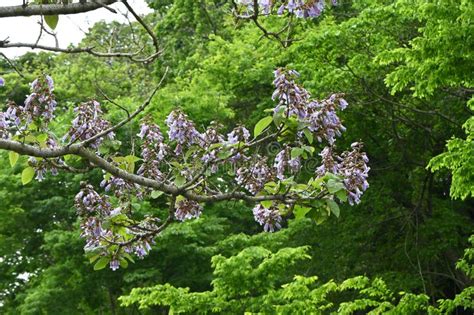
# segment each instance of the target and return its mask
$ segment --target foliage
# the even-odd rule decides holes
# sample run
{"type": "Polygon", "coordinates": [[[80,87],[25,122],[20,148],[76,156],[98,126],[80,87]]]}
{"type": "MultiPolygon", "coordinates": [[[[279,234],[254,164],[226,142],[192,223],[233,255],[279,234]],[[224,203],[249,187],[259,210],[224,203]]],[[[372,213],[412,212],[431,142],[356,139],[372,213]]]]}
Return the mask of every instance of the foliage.
{"type": "MultiPolygon", "coordinates": [[[[457,138],[452,139],[448,141],[446,146],[448,151],[433,158],[428,165],[431,170],[436,171],[447,167],[452,173],[452,180],[450,192],[451,197],[465,199],[469,197],[474,197],[474,141],[474,116],[471,116],[463,126],[467,135],[465,140],[457,138]]],[[[471,110],[474,110],[474,99],[471,99],[470,104],[471,110]]]]}
{"type": "MultiPolygon", "coordinates": [[[[382,279],[378,278],[371,281],[368,277],[361,276],[347,279],[340,283],[333,281],[321,283],[316,276],[310,277],[295,274],[292,281],[287,282],[300,262],[309,258],[306,247],[285,248],[273,253],[264,247],[248,247],[236,255],[228,258],[221,256],[213,256],[214,279],[212,283],[212,291],[198,292],[189,292],[189,288],[177,288],[167,284],[147,288],[133,289],[129,295],[120,298],[121,303],[126,306],[136,303],[143,309],[158,305],[168,306],[171,313],[216,313],[251,314],[258,313],[303,314],[308,312],[316,314],[352,314],[359,311],[372,314],[417,314],[421,313],[438,314],[450,314],[457,308],[474,309],[472,298],[474,287],[467,287],[452,300],[439,300],[437,307],[431,306],[427,295],[402,292],[395,293],[390,290],[382,279]]],[[[457,265],[472,275],[472,253],[474,242],[474,236],[471,236],[471,247],[466,250],[464,258],[457,265]]]]}

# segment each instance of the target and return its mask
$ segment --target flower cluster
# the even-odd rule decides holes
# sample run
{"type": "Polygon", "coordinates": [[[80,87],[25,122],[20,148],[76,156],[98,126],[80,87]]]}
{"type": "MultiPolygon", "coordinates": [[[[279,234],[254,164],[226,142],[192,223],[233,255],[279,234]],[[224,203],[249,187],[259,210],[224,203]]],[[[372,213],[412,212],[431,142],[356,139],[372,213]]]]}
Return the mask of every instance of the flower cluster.
{"type": "Polygon", "coordinates": [[[253,212],[256,223],[257,222],[263,227],[265,232],[273,232],[276,230],[281,228],[281,224],[282,218],[279,210],[273,204],[269,209],[260,204],[258,204],[253,208],[253,212]]]}
{"type": "Polygon", "coordinates": [[[159,168],[160,164],[167,154],[169,150],[167,145],[163,143],[163,136],[158,125],[151,123],[147,118],[141,125],[140,133],[138,135],[143,141],[141,155],[143,159],[143,162],[137,172],[138,175],[148,177],[160,181],[163,179],[163,175],[159,168]]]}
{"type": "MultiPolygon", "coordinates": [[[[278,99],[278,103],[274,110],[275,112],[288,117],[293,116],[297,118],[300,123],[304,124],[309,131],[313,134],[320,143],[325,140],[332,145],[335,141],[335,136],[340,136],[346,129],[342,124],[335,110],[343,110],[348,106],[347,102],[343,99],[341,94],[333,94],[327,99],[320,101],[314,100],[310,100],[310,94],[303,88],[298,85],[295,81],[299,76],[298,72],[291,70],[278,69],[274,72],[275,76],[274,84],[276,88],[272,96],[273,100],[278,99]]],[[[302,132],[298,135],[302,136],[302,132]]]]}
{"type": "Polygon", "coordinates": [[[279,112],[282,106],[287,117],[293,115],[301,119],[305,118],[307,115],[307,110],[306,106],[310,97],[309,91],[301,87],[295,82],[299,75],[298,71],[290,70],[278,69],[274,71],[275,78],[273,83],[276,88],[272,96],[273,101],[274,100],[278,99],[278,103],[274,110],[275,112],[279,112]]]}
{"type": "Polygon", "coordinates": [[[253,164],[247,167],[244,166],[238,169],[236,179],[237,183],[242,186],[250,192],[256,194],[261,191],[265,184],[273,179],[274,175],[271,169],[267,164],[267,158],[265,157],[258,156],[257,161],[253,164]]]}
{"type": "Polygon", "coordinates": [[[27,123],[34,121],[36,122],[41,121],[46,125],[54,118],[54,114],[57,104],[53,93],[54,87],[53,79],[50,76],[46,75],[35,79],[31,84],[31,94],[27,97],[21,110],[25,114],[27,123]]]}
{"type": "Polygon", "coordinates": [[[202,207],[198,202],[191,200],[186,199],[182,199],[176,202],[175,218],[180,221],[184,221],[189,219],[196,218],[200,217],[200,216],[202,212],[202,207]]]}
{"type": "Polygon", "coordinates": [[[367,166],[368,160],[366,153],[362,152],[362,143],[356,142],[351,145],[352,151],[342,153],[340,159],[340,172],[344,177],[344,184],[348,193],[348,201],[351,205],[360,203],[360,198],[363,193],[369,186],[367,179],[370,168],[367,166]]]}
{"type": "Polygon", "coordinates": [[[313,101],[308,104],[308,115],[305,120],[308,126],[308,129],[316,135],[316,139],[321,143],[324,138],[331,146],[335,141],[336,136],[340,137],[341,135],[346,129],[342,124],[336,113],[336,109],[344,110],[347,106],[347,102],[343,99],[341,95],[333,94],[327,99],[319,102],[317,101],[313,101]]]}
{"type": "Polygon", "coordinates": [[[331,147],[326,147],[321,151],[320,155],[322,159],[322,161],[321,165],[317,168],[315,173],[318,177],[322,177],[328,172],[333,174],[337,174],[339,169],[339,167],[337,161],[335,161],[333,154],[333,148],[331,147]]]}
{"type": "Polygon", "coordinates": [[[323,177],[327,171],[336,175],[340,175],[344,178],[343,181],[345,188],[348,193],[348,201],[350,205],[358,204],[363,193],[369,186],[367,180],[370,167],[367,166],[368,158],[365,152],[361,152],[363,146],[361,142],[356,142],[351,145],[352,150],[343,152],[340,156],[334,156],[331,146],[324,148],[320,155],[322,158],[322,165],[317,168],[316,173],[317,177],[323,177]]]}
{"type": "Polygon", "coordinates": [[[136,184],[133,184],[128,182],[121,178],[113,176],[112,175],[109,179],[105,179],[101,181],[100,186],[101,187],[107,192],[113,191],[115,196],[120,199],[128,199],[129,194],[135,189],[140,187],[136,184]]]}
{"type": "Polygon", "coordinates": [[[179,110],[175,110],[170,113],[165,121],[169,129],[168,132],[169,140],[178,142],[175,149],[175,154],[178,155],[182,154],[183,145],[187,145],[198,144],[201,142],[201,135],[196,129],[193,122],[188,119],[187,115],[179,110]]]}
{"type": "MultiPolygon", "coordinates": [[[[300,18],[315,18],[320,16],[325,7],[325,0],[287,0],[282,2],[282,4],[278,7],[277,14],[282,15],[286,10],[289,14],[293,14],[300,18]]],[[[270,14],[277,1],[273,0],[258,0],[257,3],[260,11],[265,15],[270,14]]],[[[238,2],[242,5],[246,6],[249,13],[254,13],[254,0],[241,0],[238,2]]],[[[332,0],[332,4],[335,5],[337,4],[337,0],[332,0]]]]}
{"type": "MultiPolygon", "coordinates": [[[[56,158],[46,159],[31,157],[28,160],[28,164],[35,169],[35,175],[36,173],[35,179],[40,182],[44,180],[48,169],[53,176],[58,175],[58,171],[57,167],[64,165],[64,160],[58,157],[56,158]]],[[[52,149],[57,148],[57,144],[53,138],[50,137],[49,136],[45,142],[45,147],[52,149]]]]}
{"type": "Polygon", "coordinates": [[[274,167],[276,171],[276,177],[281,180],[285,179],[284,173],[286,168],[288,168],[292,174],[299,172],[301,165],[301,161],[300,157],[291,158],[290,148],[286,146],[286,148],[280,151],[276,156],[274,162],[274,167]]]}
{"type": "Polygon", "coordinates": [[[54,118],[54,114],[57,104],[53,93],[54,85],[52,78],[48,75],[44,75],[35,80],[30,84],[31,94],[27,96],[23,105],[23,106],[16,105],[15,103],[10,101],[6,111],[0,113],[0,138],[7,139],[9,138],[12,131],[23,131],[27,129],[29,124],[33,122],[40,128],[45,130],[49,122],[54,118]]]}
{"type": "Polygon", "coordinates": [[[2,112],[0,112],[0,139],[8,139],[9,137],[9,129],[10,123],[8,119],[6,114],[2,112]]]}
{"type": "Polygon", "coordinates": [[[75,206],[79,215],[83,218],[81,225],[81,231],[82,229],[81,237],[86,238],[86,244],[85,248],[90,249],[94,249],[100,246],[101,238],[112,233],[108,230],[104,229],[102,225],[102,218],[110,216],[113,210],[108,197],[99,195],[93,188],[91,185],[86,185],[75,197],[75,206]]]}
{"type": "Polygon", "coordinates": [[[235,144],[239,142],[247,143],[250,138],[250,132],[243,126],[239,126],[235,128],[231,132],[227,134],[227,143],[230,144],[235,144]]]}
{"type": "MultiPolygon", "coordinates": [[[[110,128],[110,123],[102,117],[103,113],[99,102],[94,100],[82,103],[74,109],[76,116],[72,121],[72,125],[68,132],[63,139],[64,141],[69,138],[71,142],[80,141],[84,141],[110,128]]],[[[90,147],[97,150],[103,141],[105,137],[99,137],[90,143],[90,147]]],[[[115,136],[114,132],[110,132],[105,136],[112,140],[115,136]]]]}

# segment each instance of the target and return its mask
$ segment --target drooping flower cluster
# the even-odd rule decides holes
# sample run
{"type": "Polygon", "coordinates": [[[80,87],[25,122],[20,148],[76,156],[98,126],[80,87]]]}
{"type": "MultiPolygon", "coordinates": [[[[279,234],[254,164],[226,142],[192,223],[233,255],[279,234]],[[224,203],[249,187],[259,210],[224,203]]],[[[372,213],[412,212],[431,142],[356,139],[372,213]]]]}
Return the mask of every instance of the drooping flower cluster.
{"type": "Polygon", "coordinates": [[[276,88],[272,96],[272,100],[278,100],[278,103],[274,110],[275,112],[279,112],[282,107],[284,107],[284,115],[289,116],[294,115],[301,119],[305,118],[308,115],[306,106],[310,97],[309,91],[301,87],[295,82],[299,75],[298,71],[292,70],[277,69],[274,73],[275,77],[273,83],[276,88]]]}
{"type": "Polygon", "coordinates": [[[175,218],[180,221],[184,221],[189,219],[196,218],[200,217],[200,216],[202,212],[202,207],[198,202],[191,200],[186,199],[182,199],[176,202],[175,218]]]}
{"type": "Polygon", "coordinates": [[[285,179],[284,173],[286,168],[288,168],[292,174],[299,172],[301,165],[301,160],[299,156],[297,157],[291,158],[290,148],[286,146],[286,148],[282,150],[276,155],[274,163],[274,167],[276,171],[276,177],[281,180],[285,179]]]}
{"type": "MultiPolygon", "coordinates": [[[[109,122],[103,118],[103,112],[100,103],[94,100],[82,103],[74,109],[76,116],[72,121],[72,125],[68,132],[63,139],[65,140],[70,139],[71,142],[80,141],[84,141],[106,130],[111,126],[109,122]]],[[[91,142],[90,147],[97,150],[104,140],[104,137],[99,137],[91,142]]],[[[112,140],[115,136],[114,132],[110,132],[105,136],[112,140]]]]}
{"type": "MultiPolygon", "coordinates": [[[[293,70],[278,69],[274,72],[275,76],[274,84],[276,88],[271,98],[279,100],[274,112],[287,117],[293,116],[297,118],[300,123],[304,124],[309,131],[314,135],[319,142],[326,140],[332,145],[335,141],[335,136],[340,136],[346,129],[342,124],[335,110],[344,110],[347,106],[347,102],[343,99],[341,94],[333,94],[327,99],[320,101],[314,100],[310,100],[310,93],[298,85],[295,81],[299,76],[299,73],[293,70]]],[[[298,135],[303,136],[302,131],[298,135]]]]}
{"type": "Polygon", "coordinates": [[[271,169],[267,164],[267,157],[258,157],[257,161],[253,164],[248,166],[244,166],[238,169],[236,179],[237,183],[242,186],[246,189],[253,194],[257,194],[260,190],[261,191],[265,184],[273,179],[274,175],[271,169]]]}
{"type": "Polygon", "coordinates": [[[0,113],[0,139],[8,139],[9,137],[9,128],[10,124],[7,118],[5,113],[1,112],[0,113]]]}
{"type": "Polygon", "coordinates": [[[79,216],[83,218],[81,225],[81,231],[82,229],[81,237],[86,238],[86,244],[85,248],[92,249],[96,248],[100,246],[101,237],[109,236],[111,232],[103,228],[102,223],[102,218],[110,216],[113,210],[110,202],[108,196],[102,196],[97,193],[91,185],[86,185],[75,197],[75,207],[79,216]]]}
{"type": "Polygon", "coordinates": [[[370,168],[367,165],[369,160],[365,152],[362,152],[362,143],[356,142],[351,145],[352,151],[342,153],[340,159],[340,174],[342,174],[344,178],[344,184],[348,192],[348,201],[351,205],[360,203],[360,198],[363,193],[369,186],[367,179],[370,168]]]}
{"type": "MultiPolygon", "coordinates": [[[[278,15],[282,15],[286,12],[293,14],[300,18],[315,18],[320,16],[325,7],[325,0],[287,0],[283,1],[271,0],[258,0],[257,2],[259,11],[263,14],[266,15],[270,14],[273,8],[279,4],[277,12],[278,15]]],[[[242,5],[246,6],[248,12],[251,14],[255,11],[254,4],[254,0],[241,0],[238,2],[242,5]]],[[[332,0],[332,4],[336,5],[336,0],[332,0]]]]}
{"type": "Polygon", "coordinates": [[[53,93],[54,85],[52,78],[48,75],[44,75],[33,81],[30,85],[31,94],[26,97],[24,104],[20,106],[11,101],[9,103],[6,111],[0,114],[0,138],[4,139],[8,139],[12,133],[25,131],[31,123],[35,123],[36,127],[46,131],[48,123],[54,118],[54,114],[57,104],[53,93]]]}
{"type": "Polygon", "coordinates": [[[167,145],[163,143],[163,137],[159,126],[148,121],[148,119],[142,123],[140,131],[138,135],[143,141],[141,154],[143,161],[136,174],[160,181],[163,179],[163,175],[159,168],[160,164],[166,156],[169,149],[167,145]]]}
{"type": "Polygon", "coordinates": [[[331,147],[324,148],[320,155],[322,158],[322,165],[317,168],[316,173],[317,177],[322,177],[328,172],[342,176],[344,185],[348,193],[348,201],[350,205],[358,204],[363,193],[369,186],[367,179],[370,168],[367,164],[369,160],[365,152],[362,152],[363,145],[359,142],[354,142],[351,146],[352,150],[343,152],[340,156],[334,156],[334,154],[331,147]]]}
{"type": "Polygon", "coordinates": [[[336,162],[333,155],[333,151],[332,147],[326,147],[321,151],[320,155],[322,159],[322,161],[321,165],[317,168],[315,173],[318,177],[322,177],[328,172],[334,174],[338,174],[339,167],[337,161],[336,162]]]}
{"type": "Polygon", "coordinates": [[[305,121],[308,123],[308,129],[316,135],[316,139],[321,143],[324,138],[331,146],[335,141],[337,135],[339,138],[346,129],[342,124],[336,113],[336,109],[344,110],[347,106],[347,102],[339,95],[333,94],[328,99],[320,101],[313,101],[308,104],[308,115],[305,121]]]}
{"type": "Polygon", "coordinates": [[[129,199],[129,194],[139,187],[137,184],[133,184],[128,182],[121,178],[113,176],[112,175],[109,179],[105,179],[100,183],[100,187],[105,188],[103,189],[107,192],[113,192],[116,197],[120,199],[129,199]]]}
{"type": "Polygon", "coordinates": [[[54,118],[54,114],[57,104],[53,93],[54,87],[53,79],[50,76],[46,75],[38,78],[31,83],[31,94],[26,99],[22,111],[25,114],[27,123],[41,121],[45,126],[54,118]]]}
{"type": "Polygon", "coordinates": [[[175,148],[175,154],[178,155],[182,154],[183,146],[188,146],[194,144],[199,144],[201,140],[201,135],[196,129],[193,122],[189,120],[186,114],[179,110],[175,110],[170,113],[165,121],[169,129],[168,132],[169,140],[178,142],[175,148]]]}
{"type": "MultiPolygon", "coordinates": [[[[35,169],[35,179],[40,182],[44,180],[48,169],[53,176],[58,175],[58,171],[57,167],[64,165],[64,160],[59,157],[47,159],[31,157],[28,160],[28,164],[35,169]]],[[[48,149],[53,149],[58,147],[56,142],[53,138],[49,137],[44,144],[48,149]]]]}
{"type": "Polygon", "coordinates": [[[224,139],[222,135],[217,130],[216,126],[210,126],[202,135],[202,144],[204,148],[208,148],[201,158],[201,161],[207,165],[209,165],[212,173],[216,173],[218,169],[218,155],[222,150],[222,146],[217,146],[213,147],[213,145],[220,144],[224,143],[224,139]]]}
{"type": "Polygon", "coordinates": [[[255,220],[263,227],[265,232],[273,232],[276,230],[281,228],[281,224],[282,218],[279,209],[273,205],[269,209],[260,204],[258,204],[253,208],[253,212],[255,220]]]}
{"type": "MultiPolygon", "coordinates": [[[[75,197],[75,206],[79,215],[82,218],[81,227],[82,232],[80,236],[86,239],[86,243],[85,247],[86,251],[93,251],[102,256],[111,256],[105,245],[109,245],[109,242],[122,242],[136,236],[135,242],[129,242],[121,247],[123,251],[117,250],[113,252],[109,263],[112,270],[118,269],[121,256],[125,254],[135,253],[139,258],[143,258],[151,249],[151,244],[154,244],[153,236],[146,232],[158,228],[156,224],[159,220],[152,218],[148,218],[138,223],[126,227],[125,232],[129,234],[125,239],[123,235],[114,233],[112,220],[123,213],[123,209],[119,206],[114,209],[112,203],[107,195],[103,196],[96,192],[91,185],[85,185],[75,197]]],[[[119,226],[124,227],[123,223],[119,226]]]]}

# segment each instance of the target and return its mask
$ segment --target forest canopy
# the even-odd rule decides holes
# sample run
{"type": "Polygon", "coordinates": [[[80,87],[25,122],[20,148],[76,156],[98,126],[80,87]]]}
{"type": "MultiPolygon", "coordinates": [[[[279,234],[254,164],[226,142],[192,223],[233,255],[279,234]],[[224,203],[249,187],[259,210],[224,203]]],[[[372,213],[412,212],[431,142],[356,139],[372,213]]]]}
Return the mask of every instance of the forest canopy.
{"type": "Polygon", "coordinates": [[[0,52],[19,47],[35,49],[14,59],[0,53],[0,313],[8,314],[258,314],[471,314],[474,309],[473,265],[474,171],[474,52],[473,27],[474,4],[467,0],[323,1],[217,0],[148,0],[152,13],[141,17],[128,1],[61,1],[45,0],[0,7],[0,17],[23,16],[39,19],[38,30],[52,36],[64,16],[104,9],[110,14],[119,14],[115,5],[121,5],[133,19],[127,22],[95,23],[78,45],[66,47],[0,40],[0,52]]]}

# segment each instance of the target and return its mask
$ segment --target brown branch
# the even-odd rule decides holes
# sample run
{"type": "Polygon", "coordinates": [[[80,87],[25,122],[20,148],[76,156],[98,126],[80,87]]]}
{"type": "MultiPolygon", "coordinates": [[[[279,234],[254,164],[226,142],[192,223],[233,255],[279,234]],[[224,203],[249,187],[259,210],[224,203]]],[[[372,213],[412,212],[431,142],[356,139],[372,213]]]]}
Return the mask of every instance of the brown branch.
{"type": "Polygon", "coordinates": [[[170,195],[181,195],[190,200],[201,202],[212,202],[230,200],[243,200],[249,202],[258,202],[268,200],[278,200],[287,203],[293,203],[298,201],[313,200],[320,199],[320,196],[312,197],[292,197],[284,194],[255,196],[242,192],[220,193],[214,195],[198,194],[191,191],[187,191],[173,184],[169,184],[141,176],[130,173],[118,167],[91,151],[78,144],[51,149],[47,148],[41,148],[16,141],[0,139],[0,149],[3,149],[16,152],[23,155],[46,158],[60,157],[70,154],[82,157],[97,167],[115,176],[144,187],[149,187],[163,192],[170,195]]]}
{"type": "Polygon", "coordinates": [[[92,11],[114,3],[119,1],[117,0],[98,0],[90,2],[66,4],[52,4],[32,5],[28,5],[10,6],[0,7],[0,18],[5,17],[35,16],[36,15],[64,15],[82,13],[92,11]]]}
{"type": "MultiPolygon", "coordinates": [[[[120,57],[128,58],[132,61],[147,64],[155,60],[163,52],[160,49],[157,37],[150,28],[125,0],[120,1],[116,0],[102,0],[98,1],[88,2],[84,4],[77,3],[66,5],[40,5],[8,7],[0,7],[0,19],[2,16],[2,10],[19,7],[23,9],[34,8],[41,8],[37,14],[15,14],[11,16],[50,15],[61,14],[61,15],[73,13],[65,13],[64,8],[69,10],[73,7],[78,7],[83,9],[86,7],[90,9],[84,11],[74,12],[75,13],[85,12],[104,7],[116,13],[116,11],[106,6],[116,2],[123,2],[125,6],[136,19],[139,24],[143,27],[152,40],[155,52],[148,56],[139,58],[139,54],[142,52],[143,48],[140,49],[132,53],[120,52],[102,52],[95,50],[95,47],[88,47],[82,48],[76,47],[64,48],[42,45],[38,43],[39,39],[35,44],[18,42],[11,43],[7,40],[0,40],[0,48],[26,48],[37,49],[54,52],[75,54],[82,53],[87,53],[97,57],[107,58],[120,57]],[[58,7],[64,10],[56,13],[51,13],[52,7],[58,7]]],[[[43,27],[40,30],[40,38],[43,27]]]]}
{"type": "Polygon", "coordinates": [[[165,72],[158,84],[149,96],[135,111],[126,118],[120,122],[113,126],[107,129],[80,143],[81,146],[85,146],[89,144],[97,139],[102,137],[118,129],[129,122],[145,109],[150,103],[154,96],[161,86],[168,72],[168,68],[166,68],[165,72]]]}

